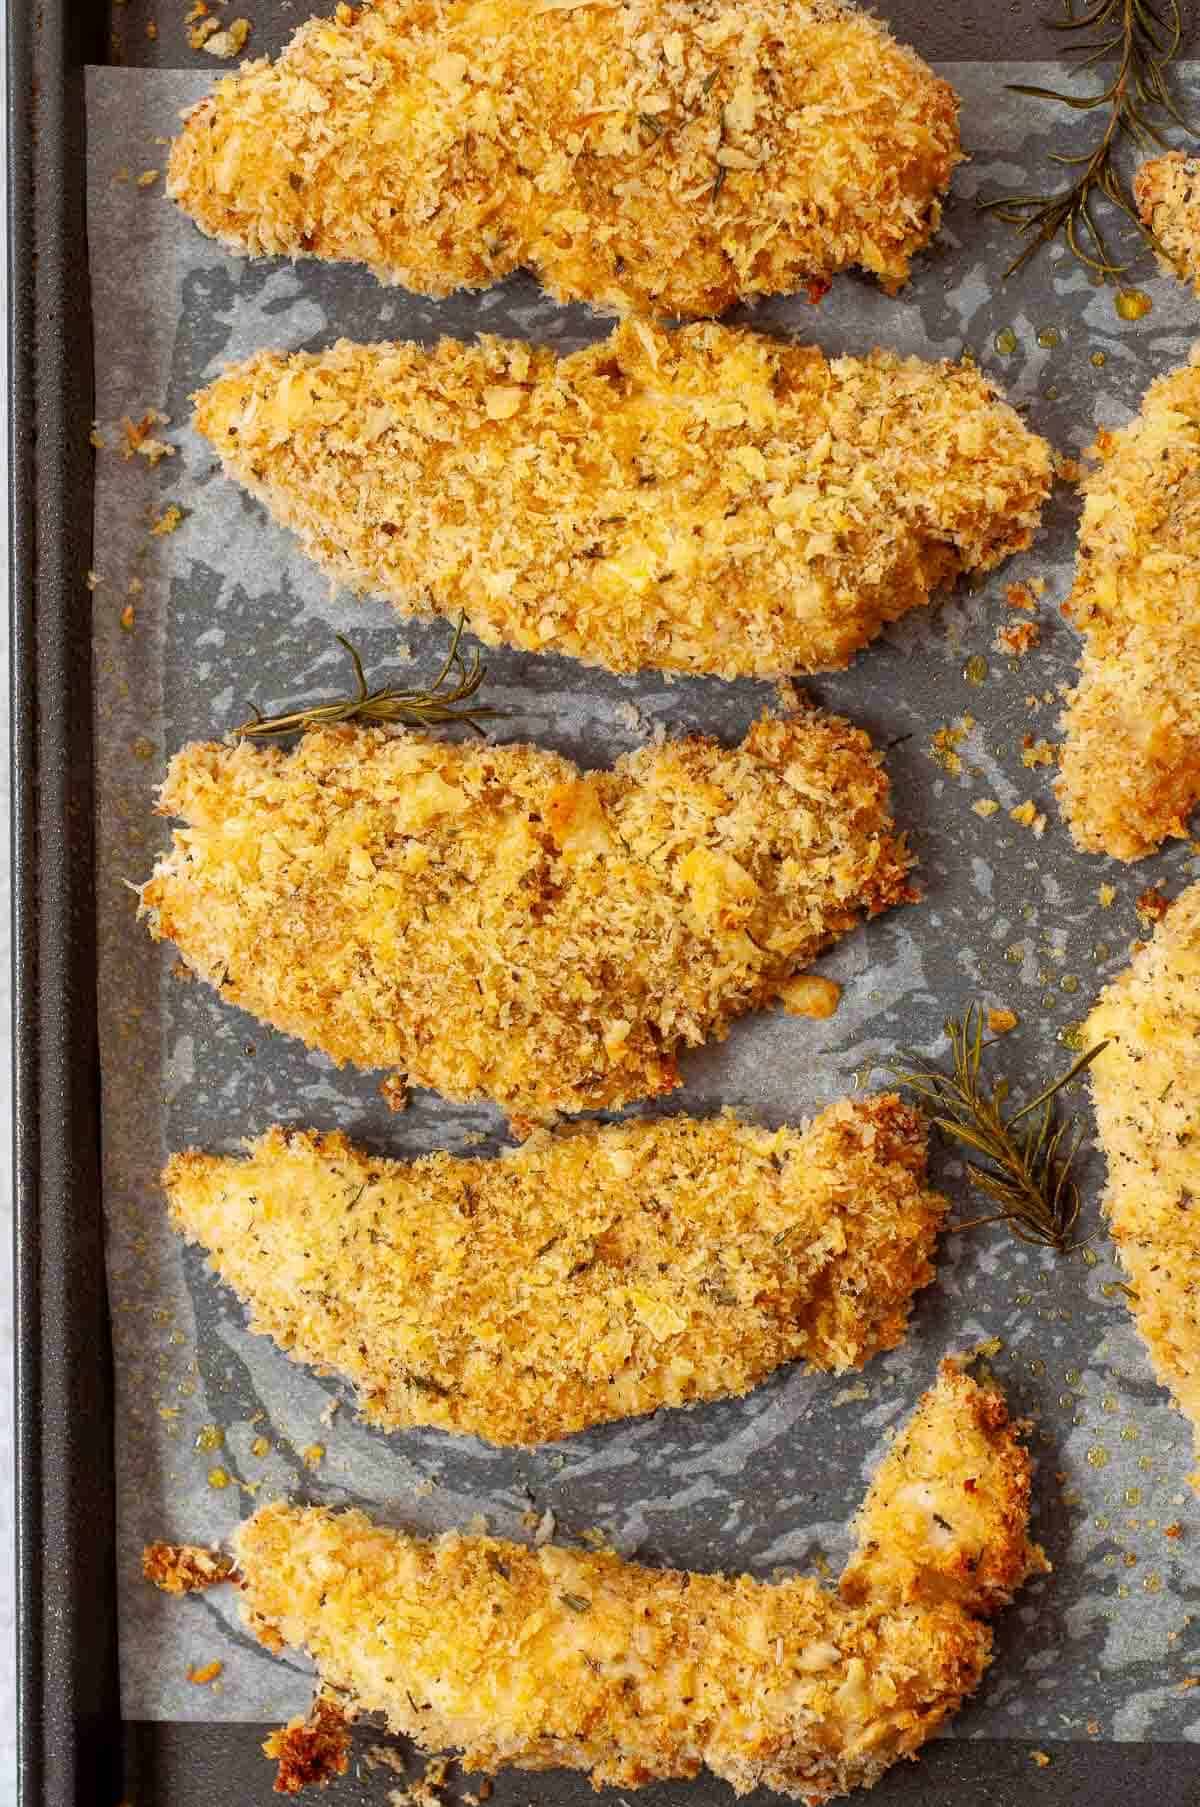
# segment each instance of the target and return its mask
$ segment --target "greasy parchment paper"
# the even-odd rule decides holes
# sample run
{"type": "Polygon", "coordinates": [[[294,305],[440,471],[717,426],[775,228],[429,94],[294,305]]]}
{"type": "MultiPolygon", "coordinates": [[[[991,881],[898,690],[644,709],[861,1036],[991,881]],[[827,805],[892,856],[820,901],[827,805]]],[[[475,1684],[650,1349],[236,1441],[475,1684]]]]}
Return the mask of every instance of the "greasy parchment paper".
{"type": "MultiPolygon", "coordinates": [[[[429,667],[446,645],[443,628],[402,623],[384,603],[334,595],[284,532],[221,474],[188,423],[188,392],[255,348],[488,330],[576,347],[609,329],[583,308],[557,308],[528,280],[434,304],[347,268],[241,262],[206,240],[139,174],[165,166],[165,140],[207,77],[100,68],[89,72],[90,235],[99,431],[94,593],[79,600],[94,612],[105,1201],[116,1370],[122,1694],[130,1718],[279,1719],[305,1706],[310,1682],[301,1659],[271,1659],[241,1633],[229,1589],[181,1606],[142,1583],[138,1556],[146,1539],[220,1540],[255,1503],[276,1494],[363,1505],[381,1518],[431,1531],[484,1517],[498,1533],[528,1536],[522,1515],[550,1510],[566,1539],[594,1527],[642,1560],[705,1568],[837,1572],[865,1477],[946,1351],[1000,1337],[994,1362],[1016,1411],[1032,1416],[1039,1464],[1035,1529],[1056,1565],[1002,1621],[994,1667],[955,1735],[1200,1739],[1200,1696],[1178,1686],[1200,1663],[1200,1510],[1184,1479],[1192,1465],[1188,1428],[1156,1386],[1128,1318],[1108,1241],[1060,1261],[991,1228],[944,1240],[938,1283],[920,1299],[908,1345],[849,1380],[784,1370],[749,1397],[607,1428],[534,1452],[502,1452],[433,1431],[387,1436],[358,1424],[346,1393],[247,1333],[241,1308],[167,1228],[156,1176],[169,1149],[231,1149],[274,1121],[342,1128],[375,1150],[401,1156],[505,1140],[501,1115],[416,1093],[406,1115],[390,1115],[370,1074],[342,1071],[171,975],[172,953],[149,943],[126,882],[144,879],[168,831],[150,812],[167,755],[190,738],[219,736],[249,711],[345,686],[339,629],[355,638],[371,674],[429,667]],[[120,456],[120,419],[155,407],[174,453],[156,465],[120,456]],[[178,532],[154,536],[149,525],[170,502],[185,511],[178,532]],[[189,1683],[188,1664],[224,1663],[214,1687],[189,1683]]],[[[814,693],[889,743],[898,819],[914,831],[926,898],[843,942],[819,967],[846,987],[838,1014],[821,1025],[765,1013],[685,1062],[686,1084],[667,1109],[735,1107],[769,1122],[798,1119],[858,1085],[902,1044],[937,1050],[944,1017],[979,993],[1021,1015],[1001,1062],[1017,1085],[1037,1087],[1070,1058],[1055,1036],[1078,1020],[1140,930],[1133,899],[1155,878],[1174,892],[1196,869],[1185,844],[1131,870],[1075,854],[1050,798],[1051,771],[1021,765],[1022,737],[1055,737],[1055,687],[1071,679],[1077,640],[1056,610],[1070,583],[1074,498],[1060,490],[1035,549],[987,583],[905,623],[814,693]],[[991,648],[1009,582],[1043,576],[1042,645],[1017,665],[991,648]],[[966,715],[974,718],[954,775],[930,756],[931,736],[966,715]],[[1009,820],[1008,809],[1032,797],[1049,815],[1043,839],[1009,820]],[[982,685],[963,675],[973,653],[989,662],[982,685]],[[987,821],[971,810],[984,797],[1004,807],[987,821]]],[[[792,299],[759,308],[755,323],[853,353],[880,342],[933,357],[971,351],[1061,450],[1078,451],[1099,424],[1124,421],[1149,379],[1185,359],[1200,313],[1188,290],[1138,266],[1154,312],[1133,325],[1058,252],[1005,285],[1009,233],[976,213],[973,197],[1040,177],[1064,115],[1002,94],[1004,79],[1038,79],[1035,66],[956,65],[969,149],[941,237],[899,301],[850,276],[816,309],[792,299]],[[1019,342],[1007,358],[993,344],[1003,327],[1019,342]]],[[[775,695],[765,684],[613,677],[555,658],[489,654],[488,700],[506,712],[494,733],[548,744],[588,765],[605,764],[662,726],[738,737],[775,695]]],[[[965,1204],[960,1163],[935,1149],[937,1177],[965,1204]]],[[[1096,1229],[1100,1161],[1085,1165],[1087,1225],[1096,1229]]]]}

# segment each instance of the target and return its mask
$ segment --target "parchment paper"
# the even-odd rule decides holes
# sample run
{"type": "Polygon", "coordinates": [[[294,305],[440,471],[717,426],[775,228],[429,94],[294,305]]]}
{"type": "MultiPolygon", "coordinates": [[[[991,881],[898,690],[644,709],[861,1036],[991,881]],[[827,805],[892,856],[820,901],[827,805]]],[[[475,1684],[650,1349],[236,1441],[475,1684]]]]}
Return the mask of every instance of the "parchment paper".
{"type": "MultiPolygon", "coordinates": [[[[270,1658],[240,1632],[227,1589],[181,1606],[141,1582],[139,1556],[146,1539],[221,1540],[256,1503],[277,1494],[361,1503],[383,1519],[431,1531],[484,1517],[501,1534],[529,1536],[524,1514],[553,1512],[560,1539],[594,1528],[643,1560],[706,1568],[837,1573],[865,1478],[945,1353],[1000,1337],[993,1363],[1016,1411],[1033,1417],[1039,1465],[1035,1529],[1056,1565],[1003,1619],[989,1680],[953,1726],[954,1735],[1200,1739],[1200,1696],[1178,1686],[1200,1663],[1200,1511],[1184,1480],[1192,1464],[1189,1430],[1156,1386],[1123,1304],[1106,1238],[1065,1261],[1021,1247],[1002,1228],[948,1238],[905,1347],[850,1380],[783,1371],[747,1398],[608,1427],[532,1453],[507,1453],[433,1431],[387,1436],[357,1424],[349,1396],[246,1332],[242,1309],[168,1229],[156,1176],[169,1149],[230,1149],[275,1121],[338,1128],[395,1156],[504,1140],[500,1115],[416,1093],[405,1116],[389,1115],[369,1074],[342,1071],[171,975],[172,956],[137,926],[132,892],[168,835],[150,811],[167,755],[190,738],[219,736],[249,711],[345,687],[338,629],[354,637],[372,675],[440,657],[445,631],[401,623],[385,603],[334,597],[288,536],[221,474],[188,423],[188,393],[254,348],[490,330],[575,347],[609,330],[584,308],[558,309],[527,279],[439,304],[380,286],[363,270],[239,261],[203,238],[161,195],[165,140],[208,77],[104,68],[89,71],[90,231],[99,430],[94,593],[79,592],[95,623],[105,1200],[116,1365],[123,1703],[130,1718],[279,1719],[305,1706],[310,1688],[302,1661],[270,1658]],[[154,465],[120,456],[120,421],[155,407],[174,453],[154,465]],[[172,502],[185,512],[177,532],[155,536],[149,525],[172,502]],[[216,1684],[189,1683],[188,1664],[224,1663],[216,1684]]],[[[979,993],[1020,1013],[1001,1062],[1018,1086],[1038,1087],[1071,1058],[1055,1036],[1079,1019],[1140,930],[1133,899],[1156,878],[1173,894],[1198,868],[1185,843],[1131,870],[1075,854],[1050,797],[1051,770],[1021,765],[1022,737],[1055,739],[1056,688],[1072,679],[1077,641],[1056,611],[1069,586],[1075,501],[1060,490],[1036,548],[987,583],[907,622],[813,692],[889,744],[898,819],[914,831],[926,899],[849,938],[819,966],[846,986],[840,1010],[823,1025],[763,1014],[686,1062],[687,1083],[669,1109],[740,1108],[767,1121],[796,1120],[860,1084],[900,1045],[938,1050],[943,1019],[979,993]],[[1042,647],[1017,664],[992,649],[1008,583],[1042,576],[1042,647]],[[930,756],[934,732],[971,716],[957,776],[930,756]],[[1049,816],[1043,839],[1010,821],[1007,810],[1031,797],[1049,816]],[[963,675],[972,653],[988,660],[984,684],[963,675]],[[983,797],[1004,806],[988,821],[972,811],[983,797]]],[[[1011,234],[975,212],[974,196],[1042,177],[1062,115],[1001,93],[1004,79],[1046,79],[1052,69],[955,64],[972,163],[959,170],[943,233],[899,301],[854,277],[840,278],[819,311],[789,299],[758,308],[755,324],[855,353],[880,342],[933,357],[971,351],[1060,450],[1075,451],[1131,413],[1149,379],[1185,360],[1200,314],[1189,291],[1138,264],[1154,312],[1133,325],[1057,251],[1005,285],[1011,234]],[[1018,339],[1010,357],[994,348],[1005,327],[1018,339]]],[[[542,741],[589,765],[606,764],[661,724],[736,738],[775,697],[768,685],[614,678],[559,659],[488,654],[497,736],[542,741]]],[[[971,1211],[957,1160],[935,1148],[936,1177],[971,1211]]],[[[1087,1227],[1097,1229],[1100,1161],[1085,1166],[1087,1227]]]]}

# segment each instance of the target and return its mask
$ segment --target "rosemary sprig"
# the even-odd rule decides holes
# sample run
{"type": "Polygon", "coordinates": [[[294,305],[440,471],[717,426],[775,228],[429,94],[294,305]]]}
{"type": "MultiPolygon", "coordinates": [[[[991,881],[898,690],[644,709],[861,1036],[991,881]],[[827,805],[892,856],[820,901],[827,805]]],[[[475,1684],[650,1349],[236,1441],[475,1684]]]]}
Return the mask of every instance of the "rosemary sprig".
{"type": "Polygon", "coordinates": [[[1171,94],[1169,71],[1182,41],[1181,0],[1093,0],[1078,14],[1073,0],[1063,0],[1063,18],[1045,21],[1050,29],[1063,32],[1097,32],[1100,36],[1064,46],[1067,55],[1081,57],[1077,72],[1113,58],[1117,67],[1107,87],[1085,96],[1031,85],[1010,84],[1010,91],[1057,102],[1081,113],[1107,106],[1110,117],[1096,147],[1075,157],[1052,153],[1050,161],[1076,173],[1066,187],[1047,194],[1013,193],[979,204],[981,211],[994,213],[1029,240],[1003,273],[1007,276],[1019,269],[1060,234],[1076,259],[1108,280],[1130,267],[1113,259],[1093,207],[1101,198],[1129,219],[1148,243],[1158,249],[1154,235],[1141,220],[1115,155],[1125,139],[1144,152],[1168,144],[1153,116],[1157,111],[1190,132],[1171,94]]]}
{"type": "Polygon", "coordinates": [[[967,1162],[968,1179],[997,1205],[995,1212],[954,1225],[955,1230],[1004,1221],[1021,1240],[1068,1253],[1080,1209],[1080,1195],[1071,1170],[1084,1132],[1056,1116],[1055,1097],[1091,1064],[1108,1043],[1091,1048],[1025,1106],[1005,1114],[1007,1088],[1002,1080],[988,1089],[981,1078],[982,1056],[995,1042],[984,1043],[984,1009],[972,1003],[962,1020],[950,1019],[945,1026],[950,1039],[953,1072],[947,1073],[912,1054],[913,1068],[890,1062],[890,1069],[931,1107],[931,1121],[945,1134],[991,1165],[967,1162]]]}
{"type": "Polygon", "coordinates": [[[494,709],[468,706],[481,687],[486,671],[476,651],[468,661],[459,648],[466,623],[465,615],[458,620],[445,661],[432,684],[426,688],[403,689],[390,685],[369,689],[359,653],[343,635],[336,636],[352,660],[358,688],[353,695],[267,717],[253,705],[253,716],[231,731],[237,736],[254,739],[286,734],[351,720],[424,726],[459,722],[482,734],[481,722],[500,714],[494,709]]]}

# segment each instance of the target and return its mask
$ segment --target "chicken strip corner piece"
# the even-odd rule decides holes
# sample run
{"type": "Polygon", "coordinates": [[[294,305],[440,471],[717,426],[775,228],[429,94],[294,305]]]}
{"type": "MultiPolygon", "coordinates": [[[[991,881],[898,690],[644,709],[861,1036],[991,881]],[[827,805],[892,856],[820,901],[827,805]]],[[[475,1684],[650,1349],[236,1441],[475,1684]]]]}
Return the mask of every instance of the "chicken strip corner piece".
{"type": "Polygon", "coordinates": [[[559,301],[581,300],[607,312],[711,317],[755,296],[805,289],[817,301],[837,272],[861,265],[893,293],[940,224],[941,202],[961,153],[955,92],[870,14],[836,0],[433,0],[379,0],[306,23],[274,62],[259,58],[221,81],[191,113],[169,156],[167,191],[204,231],[238,253],[364,262],[384,281],[434,296],[487,286],[526,266],[559,301]]]}
{"type": "Polygon", "coordinates": [[[1102,462],[1085,480],[1075,581],[1064,611],[1085,636],[1079,683],[1068,699],[1057,794],[1077,847],[1132,862],[1151,854],[1169,837],[1187,837],[1189,820],[1200,800],[1200,367],[1198,346],[1189,364],[1152,382],[1137,417],[1120,430],[1101,432],[1093,449],[1102,462]]]}
{"type": "MultiPolygon", "coordinates": [[[[1158,1379],[1193,1426],[1200,1461],[1200,886],[1198,882],[1179,895],[1125,970],[1103,991],[1084,1028],[1088,1044],[1109,1043],[1091,1067],[1090,1080],[1109,1175],[1104,1203],[1118,1251],[1132,1287],[1131,1310],[1158,1379]]],[[[1200,1469],[1189,1477],[1200,1492],[1200,1469]]]]}
{"type": "Polygon", "coordinates": [[[319,353],[264,351],[231,368],[194,397],[196,426],[234,477],[289,529],[335,584],[388,599],[404,616],[466,617],[485,642],[569,656],[622,673],[655,669],[771,679],[845,667],[878,633],[966,573],[988,571],[1031,543],[1053,480],[1051,453],[978,368],[887,353],[829,359],[817,348],[710,323],[673,331],[628,321],[606,339],[566,356],[519,341],[355,344],[344,340],[319,353]]]}
{"type": "Polygon", "coordinates": [[[152,936],[175,943],[188,967],[233,1003],[341,1063],[391,1071],[455,1099],[494,1099],[520,1124],[668,1093],[679,1084],[678,1055],[728,1031],[736,1017],[779,1000],[796,974],[863,919],[914,896],[907,879],[913,858],[890,818],[888,776],[865,733],[811,709],[785,719],[762,718],[733,749],[699,735],[640,748],[610,770],[584,774],[562,756],[529,745],[455,744],[426,735],[345,726],[308,732],[289,753],[242,743],[187,746],[170,761],[160,811],[185,819],[140,895],[152,936]]]}
{"type": "Polygon", "coordinates": [[[1200,295],[1200,158],[1175,151],[1144,160],[1136,172],[1133,188],[1138,214],[1155,241],[1161,268],[1184,281],[1189,281],[1200,295]]]}
{"type": "Polygon", "coordinates": [[[366,1419],[385,1430],[428,1424],[502,1445],[530,1446],[663,1407],[747,1393],[783,1363],[802,1360],[815,1370],[849,1371],[903,1340],[916,1291],[934,1277],[931,1255],[948,1201],[927,1185],[925,1119],[893,1094],[834,1103],[806,1129],[763,1129],[729,1116],[582,1124],[538,1134],[497,1160],[431,1154],[411,1163],[373,1159],[340,1135],[273,1128],[232,1159],[192,1152],[172,1156],[163,1178],[173,1224],[209,1252],[209,1264],[249,1308],[251,1329],[271,1336],[292,1358],[351,1379],[366,1419]]]}
{"type": "Polygon", "coordinates": [[[989,1617],[1030,1576],[1049,1566],[1027,1532],[1031,1466],[997,1393],[949,1362],[878,1469],[860,1519],[860,1543],[837,1593],[804,1576],[778,1582],[646,1568],[609,1552],[546,1545],[533,1549],[493,1537],[452,1533],[432,1542],[373,1524],[362,1512],[268,1504],[243,1523],[235,1540],[242,1617],[268,1650],[306,1650],[319,1672],[319,1700],[334,1699],[346,1716],[381,1712],[390,1728],[430,1751],[457,1751],[468,1769],[576,1767],[594,1782],[628,1788],[712,1770],[742,1795],[762,1785],[814,1807],[858,1787],[871,1786],[898,1758],[914,1755],[978,1685],[992,1653],[989,1617]]]}

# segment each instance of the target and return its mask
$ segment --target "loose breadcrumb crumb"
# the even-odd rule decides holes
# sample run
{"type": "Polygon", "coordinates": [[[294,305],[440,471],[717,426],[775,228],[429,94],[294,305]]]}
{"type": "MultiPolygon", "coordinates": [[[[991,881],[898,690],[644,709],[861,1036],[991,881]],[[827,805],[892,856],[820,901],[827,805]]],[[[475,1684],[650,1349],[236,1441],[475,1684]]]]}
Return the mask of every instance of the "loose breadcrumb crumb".
{"type": "Polygon", "coordinates": [[[195,424],[236,477],[282,521],[337,584],[388,597],[403,614],[466,615],[485,641],[575,657],[622,672],[653,668],[770,678],[843,667],[890,622],[921,606],[964,570],[988,570],[1029,542],[1050,486],[1049,453],[978,370],[882,353],[828,361],[821,350],[711,323],[672,332],[628,322],[606,340],[571,354],[484,336],[475,343],[336,345],[321,353],[260,352],[196,395],[195,424]]]}
{"type": "Polygon", "coordinates": [[[888,780],[865,734],[813,710],[785,721],[763,718],[733,750],[698,736],[634,750],[612,770],[586,774],[555,754],[523,745],[452,744],[425,736],[345,727],[309,733],[289,754],[249,744],[189,746],[173,758],[161,794],[161,812],[186,819],[140,896],[154,936],[174,941],[191,966],[233,1002],[345,1063],[392,1069],[455,1098],[490,1097],[530,1119],[666,1093],[679,1084],[677,1054],[727,1030],[737,1016],[775,1001],[785,985],[860,919],[913,897],[907,876],[912,859],[888,812],[888,780]]]}
{"type": "Polygon", "coordinates": [[[337,1701],[318,1693],[307,1715],[294,1718],[284,1727],[271,1734],[262,1744],[263,1753],[278,1763],[274,1792],[295,1795],[308,1786],[323,1786],[346,1772],[349,1766],[350,1732],[346,1713],[337,1701]]]}
{"type": "Polygon", "coordinates": [[[190,1666],[186,1672],[186,1677],[189,1682],[198,1685],[205,1685],[213,1681],[222,1673],[224,1665],[221,1660],[213,1660],[200,1667],[190,1666]]]}
{"type": "Polygon", "coordinates": [[[1117,892],[1115,887],[1110,883],[1102,882],[1098,888],[1098,898],[1102,908],[1110,909],[1116,900],[1117,892]]]}
{"type": "Polygon", "coordinates": [[[1033,1763],[1042,1769],[1050,1766],[1052,1761],[1051,1757],[1045,1752],[1041,1750],[1034,1750],[1030,1753],[1033,1763]]]}
{"type": "Polygon", "coordinates": [[[171,503],[153,519],[150,530],[152,535],[161,537],[172,534],[177,530],[184,518],[183,510],[177,504],[171,503]]]}
{"type": "Polygon", "coordinates": [[[819,1020],[827,1019],[836,1012],[842,995],[842,986],[832,980],[803,975],[788,982],[780,991],[780,1001],[787,1014],[819,1020]]]}
{"type": "MultiPolygon", "coordinates": [[[[1163,914],[1150,941],[1138,948],[1129,967],[1106,989],[1085,1026],[1086,1045],[1109,1041],[1090,1071],[1101,1141],[1108,1161],[1108,1185],[1104,1200],[1119,1253],[1133,1290],[1129,1304],[1158,1376],[1195,1428],[1200,1453],[1200,1244],[1191,1221],[1200,1192],[1200,1139],[1195,1132],[1200,1105],[1200,884],[1193,884],[1163,914]]],[[[1200,1473],[1191,1479],[1200,1491],[1200,1473]]]]}
{"type": "Polygon", "coordinates": [[[160,171],[156,168],[150,168],[145,170],[138,176],[136,185],[140,188],[148,188],[158,181],[160,171]]]}
{"type": "Polygon", "coordinates": [[[175,456],[176,448],[153,434],[153,426],[167,424],[170,418],[152,409],[146,412],[139,421],[135,422],[128,417],[122,419],[121,424],[125,437],[122,455],[127,460],[136,455],[144,457],[154,467],[164,457],[175,456]]]}
{"type": "Polygon", "coordinates": [[[994,641],[995,650],[1015,658],[1022,658],[1041,644],[1041,628],[1037,622],[1023,622],[999,628],[994,641]]]}
{"type": "MultiPolygon", "coordinates": [[[[488,286],[526,265],[559,300],[582,299],[609,310],[715,317],[754,295],[804,290],[818,300],[835,272],[861,264],[893,291],[906,281],[911,257],[935,234],[952,169],[961,160],[955,92],[871,16],[837,0],[629,0],[624,4],[538,4],[536,0],[444,0],[416,9],[406,0],[382,0],[303,25],[279,59],[253,61],[194,108],[171,154],[169,191],[203,230],[238,252],[366,262],[381,279],[430,295],[488,286]]],[[[192,45],[225,55],[244,20],[219,35],[208,20],[192,29],[192,45]]]]}
{"type": "Polygon", "coordinates": [[[1021,762],[1024,767],[1031,769],[1055,765],[1057,758],[1057,749],[1053,744],[1042,738],[1036,740],[1031,736],[1024,736],[1021,754],[1021,762]]]}
{"type": "Polygon", "coordinates": [[[236,18],[226,28],[207,35],[200,46],[209,54],[222,59],[230,59],[239,54],[245,45],[251,30],[250,22],[244,18],[236,18]]]}
{"type": "Polygon", "coordinates": [[[1006,1034],[1016,1027],[1019,1021],[1017,1013],[1007,1008],[989,1008],[987,1014],[987,1025],[990,1032],[999,1035],[1006,1034]]]}
{"type": "Polygon", "coordinates": [[[1001,809],[1001,804],[996,799],[979,799],[972,803],[972,812],[984,819],[988,819],[996,814],[1001,809]]]}
{"type": "Polygon", "coordinates": [[[182,1595],[206,1589],[236,1579],[237,1571],[232,1557],[200,1546],[175,1545],[159,1542],[147,1546],[143,1553],[143,1575],[162,1591],[175,1595],[182,1595]]]}
{"type": "Polygon", "coordinates": [[[767,1131],[726,1116],[702,1120],[681,1117],[542,1132],[500,1160],[431,1155],[411,1164],[369,1158],[340,1135],[271,1129],[241,1158],[175,1155],[163,1175],[173,1223],[210,1252],[210,1264],[249,1306],[251,1329],[272,1336],[295,1359],[349,1376],[368,1420],[387,1429],[430,1424],[507,1444],[537,1444],[624,1416],[748,1391],[784,1361],[845,1373],[903,1340],[914,1292],[934,1277],[930,1259],[947,1201],[926,1185],[924,1120],[893,1095],[831,1105],[808,1129],[767,1131]]]}
{"type": "Polygon", "coordinates": [[[1103,462],[1086,481],[1075,584],[1064,610],[1085,636],[1080,679],[1063,719],[1066,735],[1057,793],[1077,846],[1132,862],[1150,853],[1169,836],[1187,837],[1189,817],[1200,798],[1200,368],[1192,364],[1152,383],[1136,418],[1117,432],[1101,431],[1093,451],[1103,462]]]}
{"type": "Polygon", "coordinates": [[[978,1684],[991,1654],[989,1618],[1046,1559],[1027,1537],[1031,1462],[1016,1440],[1001,1395],[948,1363],[880,1465],[857,1522],[858,1543],[836,1594],[803,1576],[776,1583],[646,1568],[609,1553],[454,1534],[430,1542],[372,1524],[362,1512],[268,1504],[242,1525],[235,1540],[244,1584],[237,1601],[248,1626],[269,1649],[304,1648],[349,1714],[381,1712],[391,1730],[435,1751],[455,1750],[465,1769],[575,1767],[601,1783],[628,1788],[710,1769],[742,1793],[761,1785],[813,1804],[875,1781],[897,1757],[914,1754],[978,1684]]]}
{"type": "Polygon", "coordinates": [[[1036,607],[1032,586],[1026,583],[1019,582],[1008,585],[1005,594],[1006,605],[1011,609],[1016,610],[1034,611],[1036,607]]]}
{"type": "Polygon", "coordinates": [[[1038,810],[1033,799],[1027,801],[1009,810],[1009,818],[1019,825],[1030,828],[1036,837],[1040,838],[1044,833],[1046,825],[1046,816],[1038,810]]]}
{"type": "Polygon", "coordinates": [[[1147,924],[1160,922],[1170,910],[1170,901],[1156,884],[1145,889],[1137,897],[1135,906],[1138,914],[1147,924]]]}

